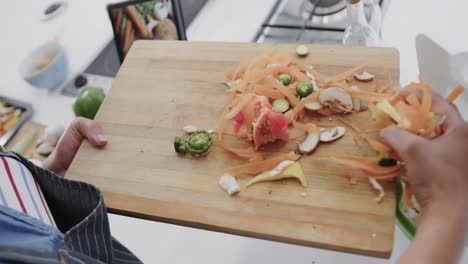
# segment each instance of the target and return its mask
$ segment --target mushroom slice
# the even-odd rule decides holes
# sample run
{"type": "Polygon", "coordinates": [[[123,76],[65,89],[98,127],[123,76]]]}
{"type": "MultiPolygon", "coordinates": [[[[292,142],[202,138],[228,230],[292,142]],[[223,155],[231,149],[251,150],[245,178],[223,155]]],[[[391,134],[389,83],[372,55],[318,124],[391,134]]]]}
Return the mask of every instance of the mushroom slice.
{"type": "Polygon", "coordinates": [[[308,103],[304,105],[304,109],[305,107],[308,111],[309,110],[313,111],[318,110],[323,108],[322,104],[318,102],[310,102],[312,103],[308,103]]]}
{"type": "Polygon", "coordinates": [[[373,80],[375,76],[365,71],[358,73],[354,75],[354,78],[359,81],[364,82],[369,82],[373,80]]]}
{"type": "MultiPolygon", "coordinates": [[[[367,105],[358,98],[353,98],[354,110],[355,111],[357,112],[366,110],[367,109],[367,105]]],[[[348,87],[355,91],[360,91],[359,87],[352,85],[354,86],[348,87]]]]}
{"type": "Polygon", "coordinates": [[[232,175],[228,174],[223,174],[220,178],[218,183],[221,188],[227,192],[230,196],[234,195],[239,192],[240,192],[240,187],[236,179],[232,175]]]}
{"type": "Polygon", "coordinates": [[[199,129],[195,126],[191,125],[187,125],[183,127],[183,129],[186,133],[191,134],[198,130],[199,129]]]}
{"type": "Polygon", "coordinates": [[[234,80],[224,81],[223,84],[225,84],[227,87],[232,88],[239,84],[241,81],[239,78],[238,80],[234,80]]]}
{"type": "Polygon", "coordinates": [[[320,141],[325,142],[330,142],[342,137],[346,132],[346,128],[341,126],[337,126],[337,127],[325,130],[321,132],[320,137],[320,141]]]}
{"type": "Polygon", "coordinates": [[[334,87],[330,87],[321,91],[319,95],[320,104],[328,106],[335,111],[340,112],[351,112],[353,109],[353,100],[350,94],[341,88],[334,87]]]}
{"type": "Polygon", "coordinates": [[[319,133],[309,132],[308,132],[307,136],[303,142],[302,143],[298,143],[298,149],[301,154],[308,154],[312,152],[317,146],[320,140],[321,135],[319,133]]]}

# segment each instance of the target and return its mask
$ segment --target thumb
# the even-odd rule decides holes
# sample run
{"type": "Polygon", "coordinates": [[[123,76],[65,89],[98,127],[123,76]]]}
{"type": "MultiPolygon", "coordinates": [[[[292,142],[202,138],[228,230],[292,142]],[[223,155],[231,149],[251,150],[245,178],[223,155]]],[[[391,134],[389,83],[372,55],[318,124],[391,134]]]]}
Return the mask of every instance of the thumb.
{"type": "Polygon", "coordinates": [[[70,133],[77,137],[82,138],[86,138],[93,146],[101,147],[107,144],[107,138],[104,134],[103,129],[99,123],[93,120],[88,119],[79,117],[74,120],[70,128],[70,133]]]}
{"type": "Polygon", "coordinates": [[[391,146],[399,155],[403,160],[407,160],[409,156],[409,149],[416,144],[420,143],[424,141],[424,139],[416,135],[406,131],[402,130],[396,126],[392,126],[386,128],[381,131],[380,135],[384,142],[391,146]]]}

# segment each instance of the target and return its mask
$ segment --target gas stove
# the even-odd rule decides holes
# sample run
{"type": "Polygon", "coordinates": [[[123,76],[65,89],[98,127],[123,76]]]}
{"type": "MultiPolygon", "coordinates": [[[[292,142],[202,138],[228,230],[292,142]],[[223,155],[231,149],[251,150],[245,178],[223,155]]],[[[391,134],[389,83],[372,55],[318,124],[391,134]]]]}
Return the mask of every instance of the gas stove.
{"type": "MultiPolygon", "coordinates": [[[[256,42],[288,42],[286,43],[296,42],[316,44],[341,44],[344,31],[349,23],[346,11],[346,0],[277,0],[273,6],[269,14],[262,24],[253,41],[256,42]]],[[[370,6],[365,3],[366,16],[370,17],[370,6]]],[[[383,10],[384,8],[383,4],[389,0],[380,0],[379,3],[383,10]]]]}

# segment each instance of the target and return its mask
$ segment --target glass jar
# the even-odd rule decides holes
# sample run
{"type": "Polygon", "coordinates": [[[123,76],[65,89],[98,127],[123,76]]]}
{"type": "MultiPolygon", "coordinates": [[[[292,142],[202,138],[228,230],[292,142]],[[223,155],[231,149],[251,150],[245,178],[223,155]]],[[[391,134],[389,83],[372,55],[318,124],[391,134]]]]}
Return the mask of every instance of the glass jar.
{"type": "Polygon", "coordinates": [[[350,23],[348,27],[346,28],[343,39],[343,45],[366,46],[374,46],[378,45],[378,36],[375,30],[371,27],[367,21],[365,16],[363,4],[361,0],[347,0],[347,12],[350,23]]]}

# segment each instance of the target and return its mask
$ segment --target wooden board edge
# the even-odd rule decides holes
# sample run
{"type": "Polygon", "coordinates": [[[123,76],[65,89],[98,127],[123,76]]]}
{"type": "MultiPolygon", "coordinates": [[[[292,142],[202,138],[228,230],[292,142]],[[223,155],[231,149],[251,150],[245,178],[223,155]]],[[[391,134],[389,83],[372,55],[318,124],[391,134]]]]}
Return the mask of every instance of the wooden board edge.
{"type": "MultiPolygon", "coordinates": [[[[154,204],[154,201],[148,198],[132,196],[103,191],[107,206],[108,212],[120,215],[165,223],[216,232],[220,232],[235,235],[284,243],[323,249],[354,254],[388,259],[391,255],[393,248],[394,239],[391,240],[392,242],[389,248],[381,250],[369,250],[344,246],[338,246],[325,243],[305,241],[306,240],[294,240],[287,237],[268,235],[250,231],[246,231],[214,225],[193,221],[165,217],[154,214],[154,209],[144,206],[145,204],[150,203],[154,204]],[[118,200],[130,202],[146,208],[142,208],[132,207],[136,210],[132,212],[119,208],[118,200]]],[[[394,225],[392,225],[392,232],[394,235],[394,225]]]]}

